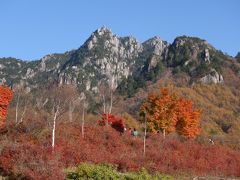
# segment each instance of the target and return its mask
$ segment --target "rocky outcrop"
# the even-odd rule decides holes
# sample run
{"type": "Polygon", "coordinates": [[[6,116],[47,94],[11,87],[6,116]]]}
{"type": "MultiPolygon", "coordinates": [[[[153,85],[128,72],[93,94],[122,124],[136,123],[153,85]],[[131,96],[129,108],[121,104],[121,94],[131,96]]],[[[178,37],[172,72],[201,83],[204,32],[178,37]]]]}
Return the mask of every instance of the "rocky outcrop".
{"type": "Polygon", "coordinates": [[[209,63],[211,59],[210,55],[210,51],[216,51],[213,47],[204,40],[194,37],[180,36],[182,37],[178,37],[174,40],[173,44],[170,45],[168,53],[168,62],[170,66],[176,66],[186,64],[184,63],[189,64],[189,62],[192,62],[197,65],[202,64],[200,63],[205,62],[209,63]]]}
{"type": "Polygon", "coordinates": [[[212,69],[210,73],[205,76],[201,78],[200,79],[199,81],[203,83],[209,84],[212,83],[216,84],[219,83],[223,83],[224,81],[223,76],[214,69],[212,69]]]}
{"type": "Polygon", "coordinates": [[[204,54],[204,61],[208,63],[210,63],[210,54],[208,49],[205,49],[204,54]]]}
{"type": "Polygon", "coordinates": [[[165,41],[161,40],[161,38],[157,36],[154,37],[148,40],[143,43],[144,49],[144,50],[152,53],[156,55],[162,56],[168,46],[168,43],[165,41]]]}

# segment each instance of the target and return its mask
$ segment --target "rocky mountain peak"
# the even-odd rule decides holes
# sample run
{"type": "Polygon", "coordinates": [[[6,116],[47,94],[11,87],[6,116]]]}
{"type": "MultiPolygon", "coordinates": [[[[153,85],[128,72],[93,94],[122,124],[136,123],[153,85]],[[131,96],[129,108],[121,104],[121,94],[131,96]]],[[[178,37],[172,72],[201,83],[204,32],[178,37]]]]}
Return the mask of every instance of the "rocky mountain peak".
{"type": "Polygon", "coordinates": [[[93,34],[101,36],[108,34],[111,35],[113,34],[110,28],[108,28],[104,26],[102,27],[97,29],[93,34]]]}
{"type": "Polygon", "coordinates": [[[154,53],[156,55],[160,55],[160,57],[163,53],[165,49],[168,45],[167,42],[162,40],[159,36],[156,36],[144,42],[143,45],[146,51],[150,51],[154,53]]]}
{"type": "Polygon", "coordinates": [[[193,37],[182,36],[178,37],[174,40],[173,44],[170,45],[169,52],[170,61],[168,62],[170,63],[174,66],[183,65],[184,63],[185,67],[187,65],[191,62],[198,65],[202,63],[202,62],[209,63],[210,63],[212,54],[210,53],[216,51],[213,47],[204,40],[200,39],[201,38],[193,37]]]}
{"type": "Polygon", "coordinates": [[[55,56],[52,54],[48,54],[50,55],[47,55],[40,59],[41,63],[40,64],[40,68],[39,69],[41,72],[46,71],[46,62],[55,56]]]}
{"type": "Polygon", "coordinates": [[[90,38],[86,41],[84,45],[87,46],[87,49],[90,50],[95,46],[95,47],[98,46],[103,46],[105,41],[111,39],[115,39],[117,38],[116,35],[114,35],[110,29],[106,27],[102,27],[98,29],[91,34],[90,38]]]}

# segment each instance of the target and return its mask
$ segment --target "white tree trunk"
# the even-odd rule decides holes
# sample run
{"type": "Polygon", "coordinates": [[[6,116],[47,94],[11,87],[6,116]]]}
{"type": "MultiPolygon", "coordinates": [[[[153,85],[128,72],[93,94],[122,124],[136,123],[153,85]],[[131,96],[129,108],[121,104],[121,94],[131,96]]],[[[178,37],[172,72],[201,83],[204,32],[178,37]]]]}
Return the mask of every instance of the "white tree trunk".
{"type": "Polygon", "coordinates": [[[16,113],[15,120],[17,124],[18,121],[18,112],[19,100],[20,96],[18,95],[17,100],[16,109],[16,113]]]}
{"type": "Polygon", "coordinates": [[[145,116],[145,124],[144,129],[145,127],[144,132],[144,152],[143,153],[145,157],[146,151],[146,139],[147,125],[147,120],[145,116]]]}
{"type": "Polygon", "coordinates": [[[71,101],[69,103],[69,121],[72,122],[73,116],[73,114],[75,107],[74,103],[71,101]]]}
{"type": "Polygon", "coordinates": [[[37,98],[36,101],[36,105],[39,111],[40,110],[43,108],[44,108],[44,106],[48,103],[49,99],[47,97],[44,102],[42,98],[37,98]]]}
{"type": "Polygon", "coordinates": [[[57,116],[59,112],[59,105],[57,105],[56,112],[55,110],[53,122],[52,137],[52,147],[54,150],[55,144],[55,137],[56,123],[57,116]]]}
{"type": "Polygon", "coordinates": [[[42,105],[42,108],[46,105],[49,100],[50,99],[46,98],[42,105]]]}
{"type": "Polygon", "coordinates": [[[113,90],[111,88],[110,97],[110,102],[109,113],[110,115],[112,111],[113,99],[113,90]]]}
{"type": "Polygon", "coordinates": [[[72,122],[72,112],[73,111],[69,110],[69,121],[72,122]]]}
{"type": "Polygon", "coordinates": [[[113,102],[113,97],[114,85],[115,77],[116,76],[112,75],[109,80],[111,82],[109,82],[110,96],[110,103],[109,112],[111,115],[113,102]]]}
{"type": "Polygon", "coordinates": [[[109,123],[109,114],[113,113],[112,112],[113,96],[113,91],[114,90],[110,89],[110,103],[107,114],[106,115],[107,119],[107,123],[106,123],[108,127],[109,123]]]}
{"type": "Polygon", "coordinates": [[[24,121],[23,120],[26,110],[26,106],[25,104],[23,112],[21,116],[20,123],[24,121]]]}
{"type": "Polygon", "coordinates": [[[165,129],[163,129],[163,136],[165,140],[166,133],[165,129]]]}
{"type": "Polygon", "coordinates": [[[83,106],[82,119],[82,136],[84,139],[84,130],[85,116],[85,98],[83,101],[83,106]]]}
{"type": "Polygon", "coordinates": [[[106,107],[105,94],[103,96],[103,111],[105,115],[106,112],[106,107]]]}

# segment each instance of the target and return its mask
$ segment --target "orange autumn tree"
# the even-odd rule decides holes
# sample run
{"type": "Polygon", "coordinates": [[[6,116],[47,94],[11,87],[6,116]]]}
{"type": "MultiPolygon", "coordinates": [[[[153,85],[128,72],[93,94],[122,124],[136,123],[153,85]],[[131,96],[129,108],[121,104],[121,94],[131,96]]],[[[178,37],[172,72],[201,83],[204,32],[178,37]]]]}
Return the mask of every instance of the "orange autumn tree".
{"type": "Polygon", "coordinates": [[[176,129],[177,133],[186,137],[191,138],[195,138],[200,132],[199,123],[202,111],[203,110],[193,110],[193,106],[192,101],[184,98],[179,98],[176,104],[176,108],[178,120],[177,119],[176,129]]]}
{"type": "Polygon", "coordinates": [[[8,106],[10,103],[13,97],[13,93],[12,90],[7,87],[3,86],[0,86],[0,130],[5,128],[7,113],[8,106]]]}
{"type": "Polygon", "coordinates": [[[192,101],[184,98],[180,98],[174,94],[169,92],[168,88],[162,88],[160,94],[150,94],[148,97],[146,102],[141,106],[141,110],[140,115],[144,116],[147,120],[147,125],[149,130],[153,132],[157,132],[159,130],[163,131],[162,132],[165,139],[166,132],[168,134],[175,131],[179,134],[189,138],[194,138],[200,133],[199,124],[201,112],[200,110],[195,111],[193,110],[192,101]]]}
{"type": "Polygon", "coordinates": [[[146,116],[147,120],[147,125],[149,130],[155,133],[159,130],[163,131],[164,138],[166,133],[170,133],[175,131],[175,128],[177,120],[175,109],[177,97],[174,95],[169,93],[169,91],[167,88],[163,88],[162,90],[161,88],[161,94],[151,94],[149,95],[147,100],[141,107],[141,115],[142,115],[146,116]]]}

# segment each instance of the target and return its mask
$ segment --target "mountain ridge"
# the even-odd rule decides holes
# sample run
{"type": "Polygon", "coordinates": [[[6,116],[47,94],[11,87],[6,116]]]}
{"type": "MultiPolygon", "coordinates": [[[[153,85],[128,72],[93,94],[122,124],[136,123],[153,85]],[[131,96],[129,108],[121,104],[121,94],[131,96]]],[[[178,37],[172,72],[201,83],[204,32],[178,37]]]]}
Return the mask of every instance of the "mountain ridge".
{"type": "Polygon", "coordinates": [[[108,83],[112,82],[115,90],[125,80],[130,78],[135,79],[141,77],[144,81],[156,79],[162,72],[164,68],[171,68],[173,75],[182,72],[187,75],[190,83],[196,82],[211,83],[224,83],[224,78],[221,73],[224,64],[228,63],[236,65],[235,61],[224,55],[221,51],[217,50],[205,40],[195,37],[182,36],[176,37],[172,44],[168,43],[157,36],[155,36],[141,43],[135,38],[131,36],[124,37],[120,37],[115,34],[108,28],[102,27],[93,32],[90,36],[79,48],[63,53],[55,53],[47,55],[38,60],[28,62],[11,58],[0,58],[0,79],[2,84],[4,83],[16,88],[28,88],[28,91],[41,85],[45,85],[52,82],[57,82],[58,85],[71,84],[78,86],[82,91],[91,91],[96,93],[100,82],[104,81],[108,83]]]}

